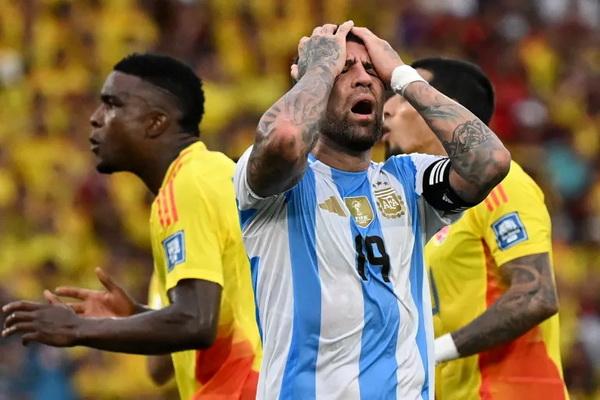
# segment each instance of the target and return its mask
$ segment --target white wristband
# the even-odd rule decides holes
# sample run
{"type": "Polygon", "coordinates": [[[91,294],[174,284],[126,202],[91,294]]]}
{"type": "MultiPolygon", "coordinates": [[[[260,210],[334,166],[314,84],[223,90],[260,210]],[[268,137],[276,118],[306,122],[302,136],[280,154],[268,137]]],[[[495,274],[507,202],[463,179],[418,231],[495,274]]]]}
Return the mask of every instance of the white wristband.
{"type": "Polygon", "coordinates": [[[398,94],[403,95],[406,87],[411,83],[418,81],[428,83],[425,79],[421,77],[417,71],[409,65],[402,65],[397,67],[393,70],[390,85],[394,92],[398,94]]]}
{"type": "Polygon", "coordinates": [[[450,333],[444,335],[435,339],[434,343],[434,347],[435,359],[436,364],[447,361],[455,359],[460,357],[458,351],[450,333]]]}

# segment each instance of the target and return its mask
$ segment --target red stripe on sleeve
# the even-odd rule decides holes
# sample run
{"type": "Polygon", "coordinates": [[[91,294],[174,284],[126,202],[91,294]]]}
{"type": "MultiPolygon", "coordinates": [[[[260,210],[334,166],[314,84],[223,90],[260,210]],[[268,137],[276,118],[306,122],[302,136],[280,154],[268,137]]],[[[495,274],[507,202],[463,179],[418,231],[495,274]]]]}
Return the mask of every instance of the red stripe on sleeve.
{"type": "Polygon", "coordinates": [[[490,213],[494,209],[491,203],[488,199],[487,197],[485,200],[484,198],[484,202],[486,206],[486,207],[490,213]]]}
{"type": "Polygon", "coordinates": [[[166,226],[172,225],[171,224],[171,217],[169,213],[169,209],[167,203],[167,199],[163,190],[162,189],[159,191],[159,195],[162,202],[162,206],[164,210],[165,216],[165,220],[166,226]]]}
{"type": "Polygon", "coordinates": [[[503,184],[499,184],[498,186],[497,184],[498,191],[500,194],[501,198],[504,203],[507,203],[508,201],[508,197],[502,185],[503,184]]]}
{"type": "Polygon", "coordinates": [[[168,184],[169,199],[171,204],[171,211],[173,219],[173,223],[178,221],[178,216],[176,204],[174,194],[173,183],[172,179],[168,184]]]}
{"type": "Polygon", "coordinates": [[[496,193],[496,189],[495,189],[491,191],[490,196],[493,202],[495,207],[498,207],[500,204],[500,202],[496,193]]]}

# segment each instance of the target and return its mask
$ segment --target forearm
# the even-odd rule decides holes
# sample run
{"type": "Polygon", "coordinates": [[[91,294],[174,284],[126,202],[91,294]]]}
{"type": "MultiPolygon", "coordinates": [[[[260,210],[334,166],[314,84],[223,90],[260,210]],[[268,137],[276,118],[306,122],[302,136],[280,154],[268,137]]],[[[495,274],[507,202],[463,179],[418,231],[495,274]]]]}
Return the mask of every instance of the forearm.
{"type": "Polygon", "coordinates": [[[334,75],[323,67],[315,69],[309,72],[285,95],[274,104],[262,117],[258,126],[256,143],[248,165],[248,180],[254,191],[260,195],[267,196],[282,192],[293,186],[301,176],[307,162],[307,158],[316,140],[318,133],[318,126],[325,113],[328,98],[334,79],[334,75]]]}
{"type": "Polygon", "coordinates": [[[150,355],[163,354],[202,347],[209,347],[215,337],[209,317],[198,318],[190,314],[165,308],[165,309],[148,311],[128,317],[120,318],[82,318],[81,323],[77,330],[77,338],[75,344],[108,351],[150,355]]]}
{"type": "Polygon", "coordinates": [[[501,298],[482,314],[467,325],[451,334],[459,354],[464,357],[484,351],[513,340],[521,336],[556,312],[556,311],[540,305],[545,301],[539,297],[543,295],[538,292],[531,294],[523,294],[506,292],[501,298]]]}
{"type": "Polygon", "coordinates": [[[402,94],[420,114],[428,125],[440,140],[452,162],[452,166],[457,175],[466,183],[452,186],[465,201],[480,201],[495,185],[501,181],[508,171],[510,160],[510,155],[498,138],[489,128],[472,113],[460,104],[444,95],[431,86],[424,82],[415,82],[408,85],[402,94]]]}
{"type": "MultiPolygon", "coordinates": [[[[266,196],[282,192],[295,184],[306,167],[307,158],[315,143],[318,133],[320,123],[325,116],[329,95],[334,83],[336,75],[333,61],[326,60],[307,70],[299,81],[262,116],[258,125],[255,146],[248,165],[248,176],[250,185],[258,194],[266,196]]],[[[326,48],[321,51],[336,51],[338,50],[326,48]]]]}

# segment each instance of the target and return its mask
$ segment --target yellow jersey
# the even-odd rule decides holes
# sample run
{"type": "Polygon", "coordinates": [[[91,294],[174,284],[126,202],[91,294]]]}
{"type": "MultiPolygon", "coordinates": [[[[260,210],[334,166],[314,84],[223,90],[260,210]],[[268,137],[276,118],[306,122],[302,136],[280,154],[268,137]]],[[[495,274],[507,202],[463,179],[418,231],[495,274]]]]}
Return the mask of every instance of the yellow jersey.
{"type": "Polygon", "coordinates": [[[208,349],[180,352],[172,354],[176,380],[182,400],[199,399],[254,399],[261,357],[260,338],[257,325],[249,262],[243,244],[235,200],[233,183],[234,163],[221,153],[208,151],[202,142],[197,142],[184,149],[170,165],[151,209],[150,224],[152,247],[156,278],[163,304],[170,304],[166,293],[182,279],[199,279],[218,283],[222,288],[222,294],[217,337],[213,345],[208,349]]]}
{"type": "MultiPolygon", "coordinates": [[[[547,252],[551,255],[551,223],[542,192],[535,182],[513,161],[510,172],[482,203],[468,210],[457,222],[440,230],[426,245],[425,258],[429,267],[435,332],[436,337],[462,328],[480,315],[507,290],[501,278],[500,269],[503,264],[524,256],[547,252]]],[[[475,355],[442,363],[436,370],[436,400],[456,399],[467,400],[477,399],[497,400],[538,399],[551,400],[568,398],[563,380],[559,344],[559,315],[554,315],[512,342],[475,355]]]]}

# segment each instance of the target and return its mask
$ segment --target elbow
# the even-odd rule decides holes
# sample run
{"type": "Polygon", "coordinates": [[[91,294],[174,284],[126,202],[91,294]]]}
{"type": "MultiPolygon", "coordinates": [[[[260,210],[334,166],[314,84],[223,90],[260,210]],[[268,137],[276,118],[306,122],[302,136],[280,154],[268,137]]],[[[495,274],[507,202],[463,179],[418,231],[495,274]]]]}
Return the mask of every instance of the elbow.
{"type": "Polygon", "coordinates": [[[511,159],[511,155],[509,151],[502,145],[499,149],[495,150],[493,156],[493,160],[489,173],[489,177],[490,187],[493,188],[505,178],[508,173],[510,169],[511,159]]]}
{"type": "MultiPolygon", "coordinates": [[[[297,163],[301,158],[306,156],[311,146],[307,149],[302,139],[302,133],[299,128],[291,124],[283,124],[274,127],[270,134],[259,139],[260,146],[274,159],[278,159],[282,162],[293,165],[297,163]]],[[[258,136],[261,136],[259,132],[258,136]]]]}
{"type": "Polygon", "coordinates": [[[553,316],[558,313],[558,303],[555,297],[554,298],[536,302],[533,308],[532,313],[535,319],[540,323],[553,316]]]}
{"type": "Polygon", "coordinates": [[[218,315],[208,315],[206,316],[188,316],[186,323],[183,329],[186,337],[185,341],[189,344],[187,348],[202,349],[212,346],[216,339],[218,322],[218,315]]]}

